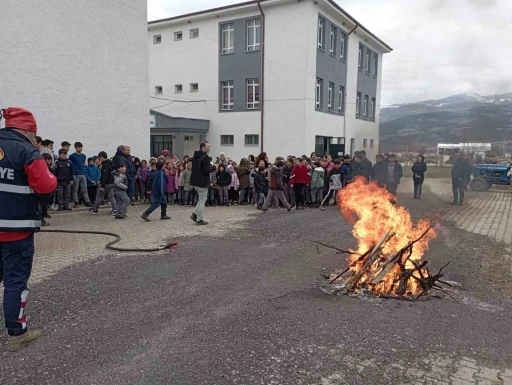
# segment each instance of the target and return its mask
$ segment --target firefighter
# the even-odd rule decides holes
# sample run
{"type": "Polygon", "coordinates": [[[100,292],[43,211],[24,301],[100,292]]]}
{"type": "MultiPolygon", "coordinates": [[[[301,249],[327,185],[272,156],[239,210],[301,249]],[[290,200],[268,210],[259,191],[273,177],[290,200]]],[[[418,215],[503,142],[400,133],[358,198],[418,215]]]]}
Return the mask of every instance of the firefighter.
{"type": "Polygon", "coordinates": [[[5,118],[5,128],[0,130],[0,281],[4,284],[3,307],[5,323],[8,333],[7,351],[18,351],[28,344],[35,341],[43,335],[41,331],[28,329],[25,311],[28,293],[27,285],[31,272],[34,250],[34,233],[40,230],[42,213],[39,196],[50,194],[56,189],[57,183],[56,179],[50,172],[46,163],[35,146],[37,125],[33,115],[27,110],[20,108],[7,108],[0,111],[0,117],[5,118]]]}

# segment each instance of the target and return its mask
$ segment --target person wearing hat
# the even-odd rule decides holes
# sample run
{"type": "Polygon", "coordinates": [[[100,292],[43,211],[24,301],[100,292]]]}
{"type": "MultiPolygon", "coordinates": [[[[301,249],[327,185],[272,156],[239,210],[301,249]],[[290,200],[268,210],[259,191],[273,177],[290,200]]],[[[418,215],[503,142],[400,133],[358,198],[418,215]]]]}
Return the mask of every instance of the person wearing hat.
{"type": "Polygon", "coordinates": [[[35,146],[37,127],[36,121],[30,112],[21,108],[8,108],[0,111],[0,115],[5,119],[5,128],[0,130],[0,281],[4,284],[3,306],[5,323],[8,333],[7,350],[13,352],[21,350],[24,346],[40,338],[43,332],[37,330],[28,329],[25,313],[28,293],[27,284],[31,271],[34,252],[34,233],[40,230],[42,215],[40,197],[52,193],[57,188],[57,181],[54,175],[48,170],[48,166],[35,146]]]}

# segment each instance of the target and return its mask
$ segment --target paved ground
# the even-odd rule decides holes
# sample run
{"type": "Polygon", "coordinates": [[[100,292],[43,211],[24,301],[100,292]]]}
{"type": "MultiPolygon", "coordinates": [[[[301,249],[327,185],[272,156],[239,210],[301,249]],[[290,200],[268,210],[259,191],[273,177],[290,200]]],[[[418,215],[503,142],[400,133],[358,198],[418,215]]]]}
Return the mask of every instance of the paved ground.
{"type": "MultiPolygon", "coordinates": [[[[17,354],[8,354],[0,341],[0,384],[261,384],[512,384],[512,366],[510,320],[512,292],[509,245],[474,230],[466,231],[464,221],[458,222],[457,216],[469,218],[482,202],[494,199],[501,193],[492,191],[469,197],[465,207],[446,206],[446,182],[429,181],[422,201],[412,200],[406,181],[398,200],[410,209],[415,219],[434,211],[447,218],[427,256],[433,266],[440,266],[450,260],[449,277],[463,286],[453,294],[459,301],[439,300],[411,303],[389,300],[360,300],[326,295],[319,289],[322,274],[344,266],[344,260],[326,249],[318,249],[309,240],[316,239],[346,247],[355,245],[348,227],[335,208],[287,213],[279,211],[264,216],[247,207],[207,209],[207,215],[213,226],[198,229],[187,219],[191,209],[171,208],[172,221],[143,223],[138,220],[142,207],[131,208],[130,219],[120,222],[104,215],[90,216],[82,212],[54,216],[52,228],[98,229],[123,233],[123,246],[154,246],[165,237],[180,241],[178,250],[150,254],[107,254],[101,247],[108,238],[42,234],[37,236],[37,248],[29,311],[31,326],[44,328],[46,336],[40,343],[17,354]]],[[[500,221],[498,231],[507,233],[506,223],[500,221]]],[[[483,211],[499,214],[498,208],[483,211]]]]}

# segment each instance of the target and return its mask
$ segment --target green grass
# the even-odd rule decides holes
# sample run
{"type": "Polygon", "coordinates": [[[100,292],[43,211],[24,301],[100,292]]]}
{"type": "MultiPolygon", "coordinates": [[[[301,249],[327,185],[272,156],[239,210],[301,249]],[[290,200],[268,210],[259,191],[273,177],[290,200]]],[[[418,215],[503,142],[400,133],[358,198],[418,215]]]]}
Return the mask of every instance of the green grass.
{"type": "MultiPolygon", "coordinates": [[[[438,167],[431,165],[427,165],[428,168],[426,174],[425,172],[425,177],[428,178],[450,178],[451,176],[451,172],[452,168],[450,167],[438,167]]],[[[411,166],[403,166],[403,176],[412,178],[412,175],[411,166]]]]}

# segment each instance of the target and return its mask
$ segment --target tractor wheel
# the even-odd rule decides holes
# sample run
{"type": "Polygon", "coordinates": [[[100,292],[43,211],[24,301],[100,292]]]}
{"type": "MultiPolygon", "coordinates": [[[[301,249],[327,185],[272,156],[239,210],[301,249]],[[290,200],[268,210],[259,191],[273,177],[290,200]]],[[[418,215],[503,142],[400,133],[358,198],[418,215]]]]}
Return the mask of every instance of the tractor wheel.
{"type": "Polygon", "coordinates": [[[488,189],[488,183],[482,178],[475,178],[471,181],[470,186],[472,189],[473,190],[478,192],[482,192],[488,189]]]}

